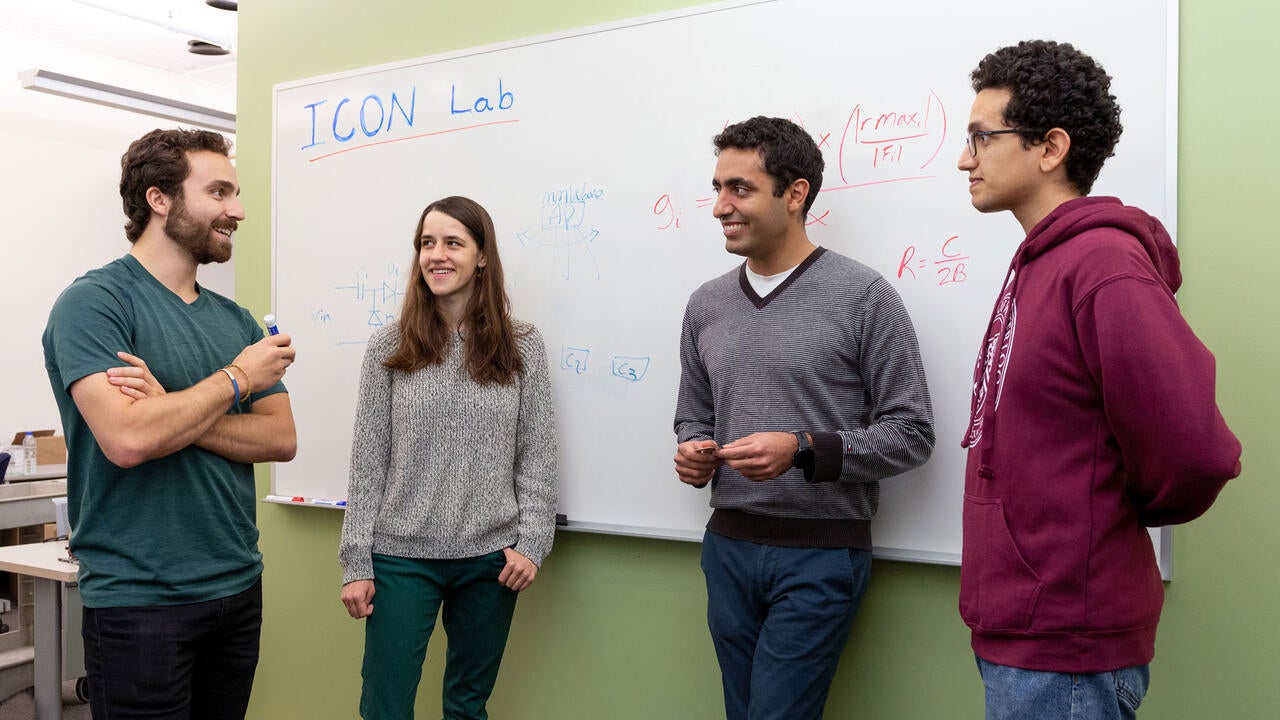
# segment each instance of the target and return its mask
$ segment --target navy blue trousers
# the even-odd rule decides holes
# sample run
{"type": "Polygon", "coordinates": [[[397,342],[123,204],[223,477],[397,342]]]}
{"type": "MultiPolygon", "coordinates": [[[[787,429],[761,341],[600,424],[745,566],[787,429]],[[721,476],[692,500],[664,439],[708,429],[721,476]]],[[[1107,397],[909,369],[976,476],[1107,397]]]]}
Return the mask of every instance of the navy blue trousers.
{"type": "Polygon", "coordinates": [[[727,720],[797,720],[820,719],[838,662],[849,635],[853,618],[866,590],[870,569],[870,552],[864,550],[780,547],[733,540],[707,531],[703,540],[702,563],[708,591],[708,621],[721,671],[727,720]]]}

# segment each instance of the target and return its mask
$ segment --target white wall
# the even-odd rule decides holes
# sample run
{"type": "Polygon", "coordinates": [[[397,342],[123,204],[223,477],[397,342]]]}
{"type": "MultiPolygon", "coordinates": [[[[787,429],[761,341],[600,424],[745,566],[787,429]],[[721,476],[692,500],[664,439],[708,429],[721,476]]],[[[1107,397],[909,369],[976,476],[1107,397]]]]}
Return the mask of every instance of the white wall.
{"type": "MultiPolygon", "coordinates": [[[[16,77],[21,70],[40,68],[234,112],[234,95],[229,91],[192,82],[173,74],[147,70],[114,59],[32,40],[17,27],[0,26],[0,157],[5,161],[0,176],[0,212],[7,228],[0,239],[0,305],[4,313],[0,326],[0,374],[4,388],[0,398],[0,443],[7,442],[14,431],[39,428],[62,428],[44,369],[41,339],[49,309],[61,290],[84,271],[104,264],[128,251],[118,187],[120,157],[130,142],[153,128],[174,126],[169,121],[24,89],[16,77]]],[[[231,296],[235,269],[229,264],[201,268],[200,283],[214,290],[231,296]]]]}

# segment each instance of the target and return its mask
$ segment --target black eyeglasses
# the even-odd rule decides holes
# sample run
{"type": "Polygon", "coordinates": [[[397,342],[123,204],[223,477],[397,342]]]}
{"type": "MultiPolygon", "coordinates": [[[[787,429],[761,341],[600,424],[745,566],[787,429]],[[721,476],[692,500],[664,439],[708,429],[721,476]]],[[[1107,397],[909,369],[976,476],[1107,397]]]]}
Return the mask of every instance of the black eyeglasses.
{"type": "Polygon", "coordinates": [[[1021,128],[1015,129],[1008,129],[985,131],[971,131],[966,134],[966,146],[972,158],[977,159],[978,138],[986,138],[993,135],[1012,134],[1017,134],[1025,136],[1035,136],[1039,134],[1035,131],[1021,128]]]}

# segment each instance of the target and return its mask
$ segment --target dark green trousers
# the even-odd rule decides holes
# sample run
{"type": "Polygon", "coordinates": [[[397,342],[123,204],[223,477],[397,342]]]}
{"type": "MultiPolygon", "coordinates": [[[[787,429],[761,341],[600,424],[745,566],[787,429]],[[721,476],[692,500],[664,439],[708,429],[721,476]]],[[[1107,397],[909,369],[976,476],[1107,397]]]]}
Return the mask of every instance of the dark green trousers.
{"type": "Polygon", "coordinates": [[[421,560],[373,554],[375,580],[374,611],[366,620],[360,715],[367,720],[413,720],[414,703],[429,640],[442,605],[442,625],[448,640],[443,681],[443,717],[447,720],[487,720],[485,705],[495,684],[518,594],[497,582],[506,560],[503,552],[499,551],[480,557],[455,560],[421,560]]]}

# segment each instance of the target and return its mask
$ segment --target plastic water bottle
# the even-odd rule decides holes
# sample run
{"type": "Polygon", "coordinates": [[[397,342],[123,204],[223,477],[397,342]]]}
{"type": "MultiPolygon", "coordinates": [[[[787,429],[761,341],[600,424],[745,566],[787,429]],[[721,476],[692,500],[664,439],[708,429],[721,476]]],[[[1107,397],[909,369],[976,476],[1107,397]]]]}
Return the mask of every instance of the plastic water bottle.
{"type": "Polygon", "coordinates": [[[37,458],[37,446],[36,439],[32,432],[28,431],[23,439],[22,443],[24,456],[23,471],[24,475],[32,475],[36,474],[37,458]]]}

